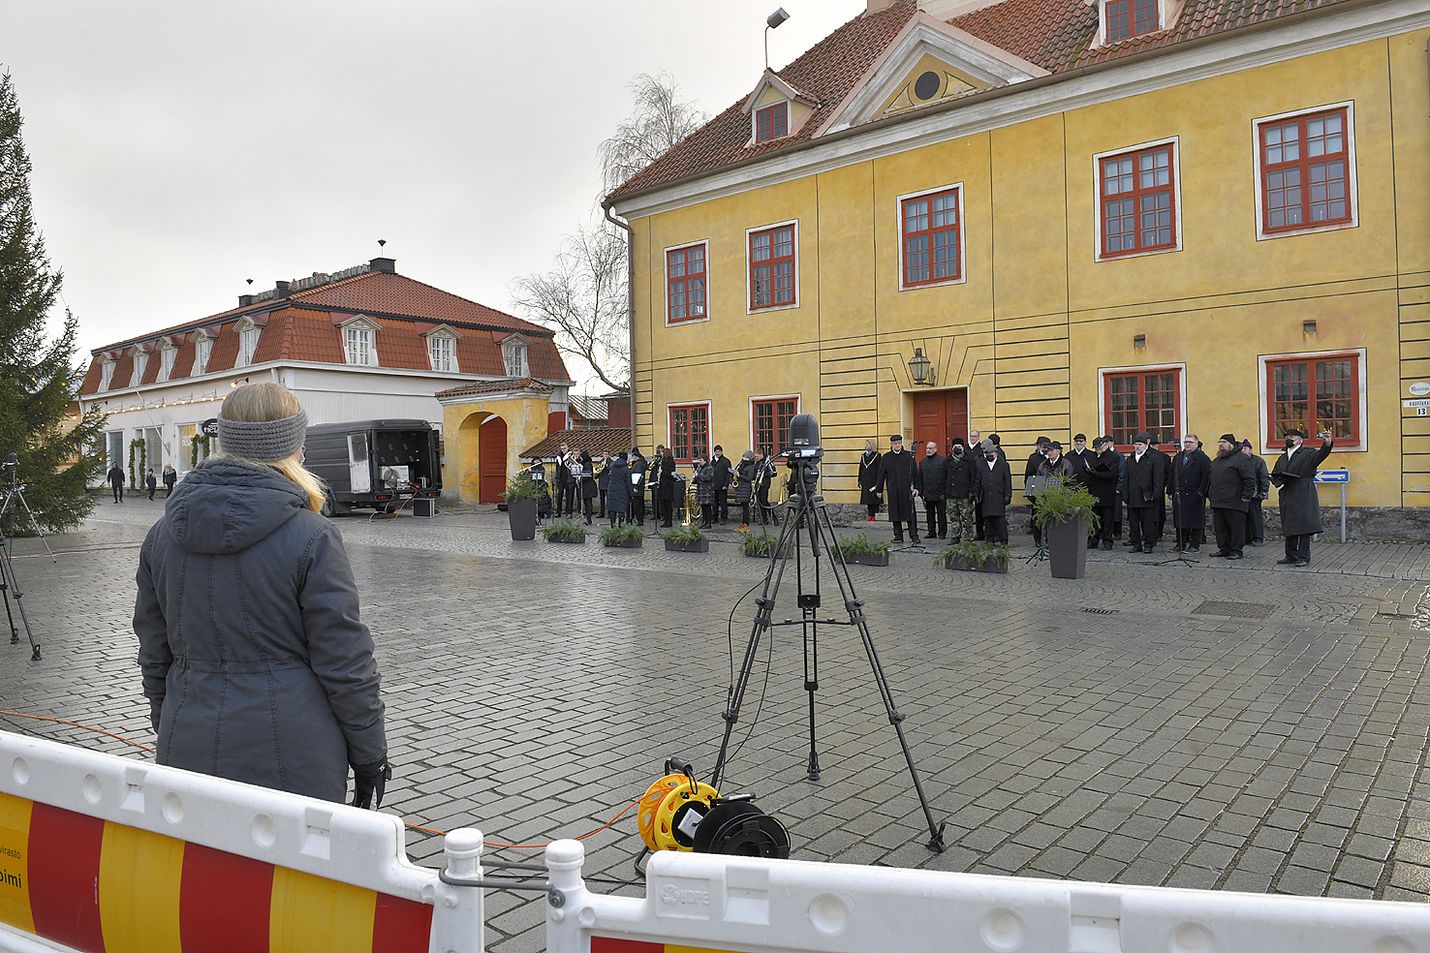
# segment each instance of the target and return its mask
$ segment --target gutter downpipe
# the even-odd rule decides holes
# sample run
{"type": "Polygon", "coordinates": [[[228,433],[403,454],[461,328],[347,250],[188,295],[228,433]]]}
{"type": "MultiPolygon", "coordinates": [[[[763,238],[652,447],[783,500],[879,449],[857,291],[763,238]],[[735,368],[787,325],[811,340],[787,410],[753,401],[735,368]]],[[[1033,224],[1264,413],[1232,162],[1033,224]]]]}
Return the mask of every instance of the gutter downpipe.
{"type": "Polygon", "coordinates": [[[627,250],[628,343],[629,353],[628,376],[628,398],[630,406],[630,421],[632,441],[632,446],[638,446],[636,426],[636,406],[634,365],[635,349],[635,334],[634,319],[635,315],[634,292],[635,269],[634,262],[634,229],[627,223],[615,217],[612,213],[611,205],[607,201],[602,203],[603,214],[606,220],[626,232],[627,250]]]}

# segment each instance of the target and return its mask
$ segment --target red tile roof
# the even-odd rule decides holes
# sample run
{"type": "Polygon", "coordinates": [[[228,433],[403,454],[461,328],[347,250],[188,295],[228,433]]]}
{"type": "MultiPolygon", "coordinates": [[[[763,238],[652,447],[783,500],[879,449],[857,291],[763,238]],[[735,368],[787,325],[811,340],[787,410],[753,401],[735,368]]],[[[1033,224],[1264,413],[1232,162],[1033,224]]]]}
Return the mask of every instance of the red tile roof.
{"type": "MultiPolygon", "coordinates": [[[[99,391],[103,353],[121,351],[109,389],[128,388],[132,365],[131,346],[141,342],[155,342],[164,335],[176,335],[183,341],[169,379],[176,382],[191,375],[196,349],[187,332],[204,326],[217,331],[206,372],[232,370],[239,352],[238,319],[247,314],[265,322],[254,354],[254,364],[285,360],[345,364],[340,324],[360,313],[377,325],[375,342],[381,367],[430,370],[427,343],[423,335],[445,324],[457,335],[455,355],[460,373],[502,376],[506,373],[500,342],[518,332],[528,341],[528,365],[531,375],[548,381],[571,380],[550,330],[407,277],[379,271],[368,272],[293,293],[285,298],[273,298],[97,349],[80,391],[89,396],[99,391]]],[[[151,352],[142,383],[155,383],[160,363],[157,351],[151,352]]]]}
{"type": "Polygon", "coordinates": [[[630,428],[590,428],[554,432],[520,453],[521,459],[554,459],[559,453],[561,444],[566,443],[570,449],[578,453],[585,451],[593,454],[604,453],[612,455],[621,452],[628,452],[632,446],[632,437],[630,428]]]}
{"type": "Polygon", "coordinates": [[[449,397],[472,396],[521,390],[530,390],[537,393],[551,393],[552,387],[529,377],[524,378],[509,378],[498,380],[476,381],[437,392],[437,398],[449,397]]]}
{"type": "MultiPolygon", "coordinates": [[[[793,135],[749,148],[749,117],[744,111],[745,96],[612,192],[607,201],[616,201],[809,142],[815,129],[822,125],[877,62],[918,10],[917,0],[896,0],[888,9],[856,16],[777,73],[780,77],[820,102],[810,119],[793,135]]],[[[948,23],[1007,52],[1035,64],[1055,74],[1136,53],[1171,47],[1181,42],[1345,2],[1350,0],[1187,0],[1176,24],[1170,29],[1092,50],[1098,27],[1098,6],[1078,0],[1008,0],[952,18],[948,23]]],[[[959,98],[963,100],[978,98],[975,91],[959,98]]],[[[908,110],[908,118],[921,114],[921,110],[908,110]]]]}

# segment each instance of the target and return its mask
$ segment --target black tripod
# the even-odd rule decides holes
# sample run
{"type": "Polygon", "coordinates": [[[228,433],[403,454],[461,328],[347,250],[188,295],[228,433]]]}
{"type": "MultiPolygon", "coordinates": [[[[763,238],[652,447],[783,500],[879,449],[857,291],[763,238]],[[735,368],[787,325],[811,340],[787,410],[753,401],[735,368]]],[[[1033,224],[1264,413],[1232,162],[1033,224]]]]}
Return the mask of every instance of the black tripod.
{"type": "Polygon", "coordinates": [[[15,572],[9,540],[4,531],[4,520],[14,503],[18,500],[17,517],[21,508],[31,527],[40,538],[53,563],[57,562],[32,511],[23,495],[24,485],[15,482],[15,455],[11,454],[4,466],[11,469],[10,482],[3,502],[0,506],[0,598],[3,598],[8,623],[11,629],[11,644],[18,644],[20,640],[11,609],[11,598],[13,593],[14,608],[18,611],[32,650],[31,660],[41,659],[41,648],[33,633],[24,607],[22,590],[15,572]]]}
{"type": "Polygon", "coordinates": [[[943,826],[934,819],[902,726],[904,716],[896,710],[889,684],[883,670],[864,614],[862,601],[858,600],[841,551],[836,543],[833,525],[824,499],[815,492],[818,476],[814,459],[792,458],[788,500],[781,529],[763,585],[750,638],[738,677],[730,693],[723,738],[710,785],[718,788],[725,767],[730,743],[756,660],[760,641],[774,625],[801,625],[803,637],[805,689],[808,693],[809,739],[808,778],[816,782],[821,776],[817,750],[815,695],[818,689],[818,626],[822,624],[854,626],[858,631],[873,672],[874,679],[890,721],[896,731],[931,837],[927,845],[934,852],[944,851],[943,826]],[[849,620],[820,619],[821,551],[833,554],[832,567],[849,620]],[[794,557],[800,619],[772,620],[776,597],[792,551],[794,557]],[[806,592],[801,534],[806,534],[813,561],[813,589],[806,592]]]}

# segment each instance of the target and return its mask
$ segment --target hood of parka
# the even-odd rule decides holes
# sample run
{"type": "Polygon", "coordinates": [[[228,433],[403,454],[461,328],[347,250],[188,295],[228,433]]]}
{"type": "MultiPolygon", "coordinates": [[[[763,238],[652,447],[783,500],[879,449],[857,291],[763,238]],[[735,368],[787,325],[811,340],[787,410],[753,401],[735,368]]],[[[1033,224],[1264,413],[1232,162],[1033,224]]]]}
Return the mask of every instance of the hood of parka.
{"type": "Polygon", "coordinates": [[[272,468],[230,458],[216,457],[204,461],[178,484],[166,505],[167,530],[177,544],[187,551],[209,555],[238,553],[266,538],[307,507],[307,497],[297,485],[272,468]]]}

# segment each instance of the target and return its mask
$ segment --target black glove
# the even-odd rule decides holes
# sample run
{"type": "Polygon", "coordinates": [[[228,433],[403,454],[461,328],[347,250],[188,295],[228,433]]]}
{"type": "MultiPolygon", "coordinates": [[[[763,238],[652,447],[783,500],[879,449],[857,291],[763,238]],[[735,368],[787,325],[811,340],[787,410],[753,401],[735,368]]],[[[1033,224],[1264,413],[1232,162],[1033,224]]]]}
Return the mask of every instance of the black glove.
{"type": "Polygon", "coordinates": [[[352,805],[359,808],[375,810],[381,806],[386,782],[392,778],[391,764],[384,758],[381,761],[365,765],[353,765],[354,781],[354,797],[352,805]]]}
{"type": "Polygon", "coordinates": [[[151,725],[156,736],[158,735],[162,708],[162,702],[151,701],[151,725]]]}

